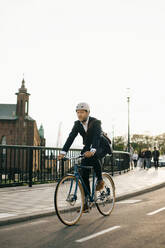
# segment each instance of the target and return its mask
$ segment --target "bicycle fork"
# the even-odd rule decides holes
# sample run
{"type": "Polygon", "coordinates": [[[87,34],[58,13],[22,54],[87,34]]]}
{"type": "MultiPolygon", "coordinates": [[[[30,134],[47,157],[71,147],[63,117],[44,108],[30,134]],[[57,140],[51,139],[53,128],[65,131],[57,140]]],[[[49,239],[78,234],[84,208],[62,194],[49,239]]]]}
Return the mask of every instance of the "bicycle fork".
{"type": "Polygon", "coordinates": [[[73,183],[74,179],[71,180],[69,192],[67,197],[66,201],[72,203],[70,202],[75,202],[77,199],[77,193],[78,183],[78,179],[76,176],[76,183],[75,188],[74,190],[73,188],[74,192],[75,193],[71,194],[73,186],[73,183]]]}

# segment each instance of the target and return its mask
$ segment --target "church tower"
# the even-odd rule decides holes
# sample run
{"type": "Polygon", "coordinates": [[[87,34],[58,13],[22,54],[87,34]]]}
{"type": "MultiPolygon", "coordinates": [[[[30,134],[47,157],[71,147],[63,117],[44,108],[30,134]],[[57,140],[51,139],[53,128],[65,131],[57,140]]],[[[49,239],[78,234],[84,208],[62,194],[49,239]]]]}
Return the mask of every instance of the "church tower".
{"type": "MultiPolygon", "coordinates": [[[[18,93],[16,93],[17,97],[16,114],[16,115],[18,119],[16,123],[16,144],[18,145],[22,145],[29,144],[28,137],[28,125],[29,127],[28,121],[29,115],[28,117],[29,111],[29,93],[27,93],[27,89],[25,87],[25,82],[23,78],[21,87],[18,93]]],[[[31,135],[30,137],[32,137],[31,135]]]]}
{"type": "Polygon", "coordinates": [[[29,95],[31,94],[27,93],[27,89],[25,87],[25,82],[23,78],[22,83],[21,88],[20,88],[18,93],[16,93],[17,97],[17,101],[16,114],[18,118],[22,117],[24,119],[25,116],[28,116],[29,108],[29,95]]]}

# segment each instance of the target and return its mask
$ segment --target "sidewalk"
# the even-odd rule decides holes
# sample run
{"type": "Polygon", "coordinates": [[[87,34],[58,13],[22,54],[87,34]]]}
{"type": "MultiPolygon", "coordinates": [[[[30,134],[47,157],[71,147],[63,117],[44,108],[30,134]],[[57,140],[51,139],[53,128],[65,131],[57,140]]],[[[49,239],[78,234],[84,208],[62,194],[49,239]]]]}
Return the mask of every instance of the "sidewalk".
{"type": "MultiPolygon", "coordinates": [[[[44,216],[49,216],[55,214],[54,207],[54,192],[56,184],[54,183],[52,184],[34,185],[31,189],[27,186],[20,187],[0,188],[0,225],[4,225],[32,219],[44,216]]],[[[117,201],[121,200],[141,194],[161,187],[165,187],[165,167],[163,168],[159,168],[157,172],[153,167],[147,171],[136,169],[125,174],[119,175],[113,177],[115,183],[116,189],[116,193],[117,201]]]]}

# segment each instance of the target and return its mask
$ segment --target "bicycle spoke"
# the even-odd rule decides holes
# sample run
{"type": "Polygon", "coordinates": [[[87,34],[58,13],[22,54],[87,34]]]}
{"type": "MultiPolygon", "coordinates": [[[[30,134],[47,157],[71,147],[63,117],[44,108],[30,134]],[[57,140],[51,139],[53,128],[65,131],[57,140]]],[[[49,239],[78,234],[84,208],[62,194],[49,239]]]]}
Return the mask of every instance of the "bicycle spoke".
{"type": "Polygon", "coordinates": [[[57,214],[59,218],[64,224],[68,225],[72,225],[76,223],[78,223],[77,222],[81,216],[83,208],[84,202],[84,195],[83,190],[81,184],[76,182],[76,178],[73,176],[66,176],[61,180],[57,186],[55,193],[55,207],[57,214]]]}
{"type": "Polygon", "coordinates": [[[98,209],[100,213],[106,216],[106,215],[110,215],[114,207],[115,201],[115,191],[114,184],[112,179],[107,173],[103,173],[103,179],[105,183],[103,190],[99,191],[96,191],[95,196],[97,209],[98,209]]]}

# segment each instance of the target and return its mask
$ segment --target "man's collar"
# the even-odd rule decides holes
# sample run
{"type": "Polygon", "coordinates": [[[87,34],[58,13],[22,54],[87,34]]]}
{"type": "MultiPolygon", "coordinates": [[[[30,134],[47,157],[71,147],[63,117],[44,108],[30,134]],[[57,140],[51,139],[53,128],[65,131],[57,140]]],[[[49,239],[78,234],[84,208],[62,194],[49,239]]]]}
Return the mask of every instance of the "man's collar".
{"type": "Polygon", "coordinates": [[[88,125],[89,119],[89,115],[85,123],[81,122],[79,122],[83,125],[88,125]]]}

